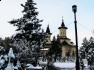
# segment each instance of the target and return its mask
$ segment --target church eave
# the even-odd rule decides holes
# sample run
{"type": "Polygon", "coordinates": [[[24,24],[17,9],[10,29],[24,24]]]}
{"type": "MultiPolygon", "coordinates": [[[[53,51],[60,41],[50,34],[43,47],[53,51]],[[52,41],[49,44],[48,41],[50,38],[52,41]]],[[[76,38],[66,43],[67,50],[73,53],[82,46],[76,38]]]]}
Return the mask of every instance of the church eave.
{"type": "Polygon", "coordinates": [[[65,39],[70,40],[72,39],[66,38],[59,37],[61,38],[59,39],[65,39]]]}
{"type": "Polygon", "coordinates": [[[61,28],[65,29],[69,29],[66,27],[60,27],[57,29],[63,29],[61,28]]]}
{"type": "Polygon", "coordinates": [[[65,41],[64,42],[63,40],[62,45],[70,45],[65,41]]]}

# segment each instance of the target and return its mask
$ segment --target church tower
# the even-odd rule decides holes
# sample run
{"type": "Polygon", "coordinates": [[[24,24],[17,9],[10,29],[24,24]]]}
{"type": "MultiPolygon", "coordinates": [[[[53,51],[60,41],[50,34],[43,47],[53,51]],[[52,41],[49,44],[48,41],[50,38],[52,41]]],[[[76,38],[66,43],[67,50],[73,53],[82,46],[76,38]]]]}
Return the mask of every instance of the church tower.
{"type": "Polygon", "coordinates": [[[66,27],[65,26],[63,18],[62,21],[61,26],[57,29],[59,29],[60,38],[67,38],[66,31],[68,28],[66,27]]]}
{"type": "Polygon", "coordinates": [[[45,39],[46,43],[46,48],[49,48],[51,45],[51,38],[52,32],[51,34],[49,26],[48,24],[46,31],[46,35],[45,39]]]}
{"type": "Polygon", "coordinates": [[[59,30],[60,41],[62,44],[65,40],[68,44],[71,44],[71,42],[69,38],[67,38],[67,29],[69,29],[65,26],[63,18],[62,17],[62,22],[60,27],[58,28],[59,30]]]}

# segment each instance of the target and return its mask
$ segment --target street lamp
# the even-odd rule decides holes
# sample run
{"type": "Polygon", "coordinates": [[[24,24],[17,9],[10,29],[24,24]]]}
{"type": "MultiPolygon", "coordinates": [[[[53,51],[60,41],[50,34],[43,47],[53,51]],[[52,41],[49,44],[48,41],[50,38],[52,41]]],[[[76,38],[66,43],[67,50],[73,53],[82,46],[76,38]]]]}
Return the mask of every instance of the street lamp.
{"type": "Polygon", "coordinates": [[[76,17],[77,7],[78,6],[74,5],[72,6],[72,10],[74,14],[74,18],[75,30],[75,35],[76,47],[76,70],[80,70],[79,64],[79,60],[78,51],[78,42],[77,29],[77,22],[76,17]]]}

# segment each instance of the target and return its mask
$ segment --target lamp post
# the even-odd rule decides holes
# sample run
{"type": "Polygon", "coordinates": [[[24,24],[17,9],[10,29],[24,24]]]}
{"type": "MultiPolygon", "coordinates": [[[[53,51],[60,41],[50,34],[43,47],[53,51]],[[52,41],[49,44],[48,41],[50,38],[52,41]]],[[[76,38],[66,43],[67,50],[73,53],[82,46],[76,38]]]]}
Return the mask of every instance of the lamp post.
{"type": "Polygon", "coordinates": [[[78,49],[78,42],[77,29],[77,22],[76,17],[77,7],[78,6],[74,5],[72,6],[72,10],[74,14],[74,18],[75,30],[75,35],[76,47],[76,70],[80,70],[79,62],[78,49]]]}

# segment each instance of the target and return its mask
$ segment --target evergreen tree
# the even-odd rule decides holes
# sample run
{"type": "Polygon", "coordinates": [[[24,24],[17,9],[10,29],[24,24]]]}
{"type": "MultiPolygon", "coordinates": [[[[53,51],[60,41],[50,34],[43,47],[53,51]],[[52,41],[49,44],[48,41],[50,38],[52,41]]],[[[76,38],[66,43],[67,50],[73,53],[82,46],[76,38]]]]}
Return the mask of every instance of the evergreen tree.
{"type": "Polygon", "coordinates": [[[89,44],[90,44],[88,40],[86,39],[88,38],[84,38],[83,41],[82,46],[83,44],[83,49],[84,47],[86,54],[88,52],[89,44]]]}
{"type": "Polygon", "coordinates": [[[4,47],[7,48],[12,47],[10,46],[11,44],[11,39],[9,37],[5,37],[5,39],[3,41],[4,47]]]}
{"type": "Polygon", "coordinates": [[[55,37],[54,35],[52,42],[52,45],[50,49],[49,50],[48,54],[53,57],[54,57],[55,62],[58,56],[59,58],[61,55],[61,54],[60,41],[59,37],[57,37],[57,40],[55,37]]]}
{"type": "Polygon", "coordinates": [[[35,58],[36,61],[39,55],[39,51],[42,46],[43,42],[44,34],[43,30],[41,28],[41,24],[38,24],[43,21],[41,20],[40,20],[37,18],[38,14],[39,13],[35,10],[38,8],[35,7],[36,3],[35,4],[33,0],[27,0],[27,2],[25,2],[25,5],[21,4],[21,6],[25,9],[21,12],[25,14],[22,15],[24,16],[18,19],[13,19],[13,20],[8,23],[10,23],[18,28],[15,30],[19,32],[14,36],[12,36],[13,44],[13,45],[17,47],[19,53],[19,57],[20,56],[25,59],[27,59],[26,55],[27,57],[27,55],[35,58]]]}
{"type": "Polygon", "coordinates": [[[5,54],[5,48],[2,46],[0,46],[0,56],[5,54]]]}
{"type": "Polygon", "coordinates": [[[80,53],[81,57],[81,58],[85,58],[85,56],[88,52],[89,44],[89,42],[86,37],[83,39],[83,41],[82,45],[80,49],[81,55],[80,53]]]}
{"type": "Polygon", "coordinates": [[[92,37],[90,37],[89,44],[88,52],[87,55],[88,63],[90,66],[94,65],[94,38],[92,37]]]}
{"type": "Polygon", "coordinates": [[[84,59],[85,57],[88,61],[88,63],[90,66],[94,65],[94,38],[92,37],[91,36],[89,40],[88,41],[85,37],[83,40],[82,47],[81,45],[80,52],[80,60],[84,59]],[[84,57],[83,58],[83,56],[84,56],[84,57]]]}

